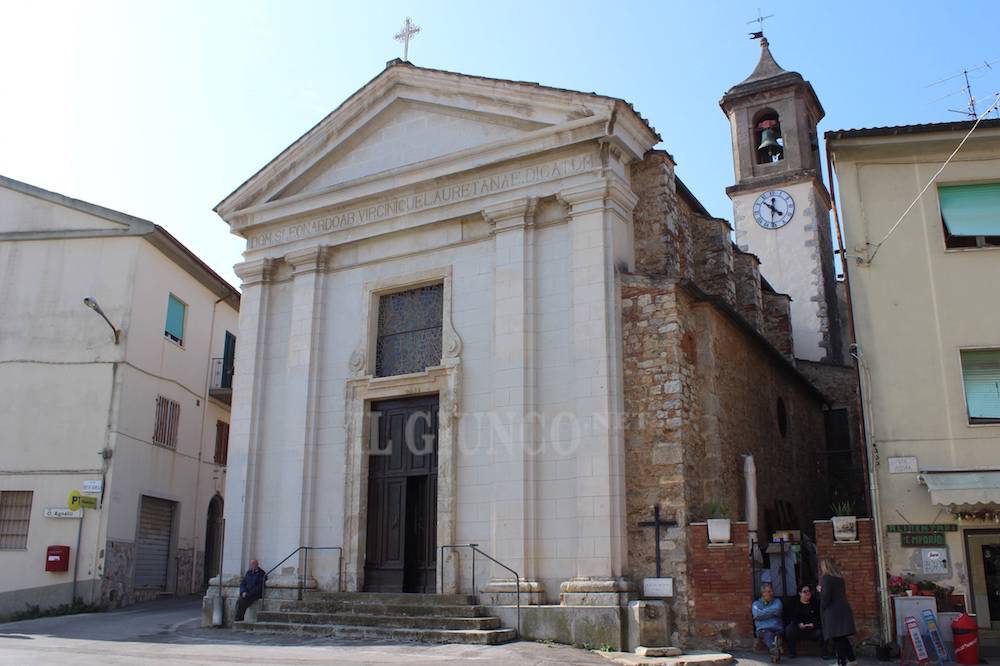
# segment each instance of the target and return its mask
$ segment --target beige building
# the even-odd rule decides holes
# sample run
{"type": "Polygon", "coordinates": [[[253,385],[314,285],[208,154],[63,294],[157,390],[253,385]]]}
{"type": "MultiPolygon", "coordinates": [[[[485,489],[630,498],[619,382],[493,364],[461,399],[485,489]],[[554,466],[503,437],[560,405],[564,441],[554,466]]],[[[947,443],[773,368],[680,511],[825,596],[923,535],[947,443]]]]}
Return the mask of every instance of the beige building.
{"type": "Polygon", "coordinates": [[[240,294],[161,227],[147,221],[0,177],[0,334],[0,615],[24,609],[27,604],[45,607],[70,602],[72,594],[86,602],[120,605],[166,593],[190,593],[217,569],[233,357],[240,294]],[[72,511],[68,498],[74,489],[98,508],[72,511]],[[48,553],[49,546],[69,547],[68,551],[48,553]]]}
{"type": "Polygon", "coordinates": [[[937,172],[973,126],[966,122],[829,132],[826,136],[839,184],[858,354],[860,360],[868,444],[882,541],[883,570],[950,587],[984,628],[1000,629],[1000,306],[1000,121],[983,121],[947,167],[937,172]]]}

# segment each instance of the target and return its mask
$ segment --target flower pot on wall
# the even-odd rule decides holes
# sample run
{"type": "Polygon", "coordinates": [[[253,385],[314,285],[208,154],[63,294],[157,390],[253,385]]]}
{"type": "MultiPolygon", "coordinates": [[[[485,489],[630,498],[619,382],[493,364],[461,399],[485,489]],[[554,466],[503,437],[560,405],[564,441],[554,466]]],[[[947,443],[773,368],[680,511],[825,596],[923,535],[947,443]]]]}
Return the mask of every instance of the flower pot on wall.
{"type": "Polygon", "coordinates": [[[856,516],[833,516],[831,519],[835,541],[845,542],[857,540],[857,520],[856,516]]]}
{"type": "Polygon", "coordinates": [[[716,519],[707,519],[708,537],[710,543],[717,544],[722,544],[731,543],[731,520],[728,518],[718,518],[716,519]]]}

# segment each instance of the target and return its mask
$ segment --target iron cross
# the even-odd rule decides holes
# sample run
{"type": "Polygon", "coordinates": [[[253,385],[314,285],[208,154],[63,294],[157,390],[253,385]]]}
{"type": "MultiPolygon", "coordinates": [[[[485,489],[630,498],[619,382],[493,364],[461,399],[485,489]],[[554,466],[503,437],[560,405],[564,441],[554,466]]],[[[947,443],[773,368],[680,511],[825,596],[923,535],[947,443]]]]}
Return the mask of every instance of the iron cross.
{"type": "Polygon", "coordinates": [[[765,20],[774,17],[774,15],[763,16],[759,7],[758,10],[758,17],[746,23],[749,24],[757,23],[759,28],[758,32],[750,33],[752,39],[763,39],[763,24],[765,20]]]}
{"type": "Polygon", "coordinates": [[[404,51],[403,60],[408,62],[408,46],[410,41],[416,34],[420,32],[421,28],[413,24],[410,17],[406,17],[404,23],[403,27],[400,32],[395,35],[394,39],[404,43],[404,51]]]}
{"type": "Polygon", "coordinates": [[[666,527],[676,526],[676,522],[672,520],[664,521],[660,519],[660,507],[658,503],[652,507],[653,511],[653,521],[642,521],[637,524],[641,527],[654,527],[655,549],[656,577],[661,578],[661,547],[660,543],[661,532],[660,530],[661,526],[666,527]]]}

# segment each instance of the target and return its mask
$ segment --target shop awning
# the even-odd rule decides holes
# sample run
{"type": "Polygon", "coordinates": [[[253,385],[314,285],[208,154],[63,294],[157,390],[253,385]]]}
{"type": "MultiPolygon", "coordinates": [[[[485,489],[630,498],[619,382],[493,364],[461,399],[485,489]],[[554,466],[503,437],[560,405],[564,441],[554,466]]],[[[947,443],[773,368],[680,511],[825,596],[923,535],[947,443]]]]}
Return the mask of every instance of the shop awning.
{"type": "Polygon", "coordinates": [[[1000,470],[969,470],[923,471],[919,474],[930,492],[932,504],[944,506],[954,509],[972,510],[988,506],[1000,508],[1000,470]]]}

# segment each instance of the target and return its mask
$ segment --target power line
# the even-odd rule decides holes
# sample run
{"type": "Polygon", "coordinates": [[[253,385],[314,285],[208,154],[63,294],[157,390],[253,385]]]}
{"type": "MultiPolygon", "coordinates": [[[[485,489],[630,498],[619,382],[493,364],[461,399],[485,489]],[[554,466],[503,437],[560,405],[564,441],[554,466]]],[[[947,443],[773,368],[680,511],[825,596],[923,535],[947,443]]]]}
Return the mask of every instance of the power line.
{"type": "Polygon", "coordinates": [[[996,108],[1000,107],[1000,93],[998,93],[992,105],[978,117],[972,127],[955,149],[930,179],[885,235],[874,247],[865,264],[870,265],[882,246],[900,225],[907,215],[926,192],[961,149],[985,117],[996,108]]]}

